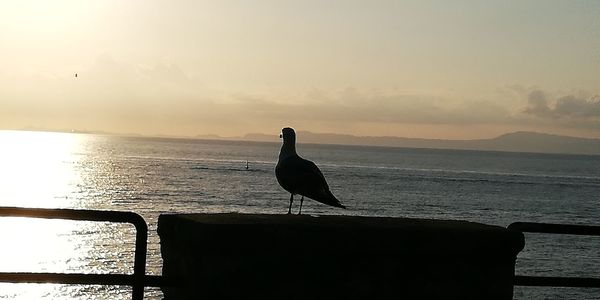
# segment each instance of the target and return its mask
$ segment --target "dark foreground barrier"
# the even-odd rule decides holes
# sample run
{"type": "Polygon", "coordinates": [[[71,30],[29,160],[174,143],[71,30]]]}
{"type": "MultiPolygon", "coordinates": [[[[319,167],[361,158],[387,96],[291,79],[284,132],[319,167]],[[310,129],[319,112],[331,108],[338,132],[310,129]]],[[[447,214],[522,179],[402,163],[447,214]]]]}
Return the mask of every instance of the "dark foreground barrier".
{"type": "MultiPolygon", "coordinates": [[[[170,283],[160,276],[145,275],[147,243],[147,224],[141,216],[133,212],[111,211],[64,209],[31,208],[11,207],[0,207],[0,217],[20,217],[50,219],[56,219],[120,223],[130,223],[134,225],[136,230],[134,265],[134,274],[96,274],[64,273],[37,273],[15,272],[0,272],[0,282],[21,283],[42,283],[116,285],[127,285],[132,286],[132,299],[144,299],[144,286],[165,286],[170,283]]],[[[13,231],[19,228],[12,228],[13,231]]]]}
{"type": "Polygon", "coordinates": [[[522,233],[500,227],[460,221],[452,221],[340,216],[309,216],[222,214],[190,214],[186,215],[160,215],[158,228],[163,260],[163,276],[170,278],[178,286],[162,288],[166,299],[442,299],[512,299],[515,261],[517,253],[525,246],[522,233]]]}

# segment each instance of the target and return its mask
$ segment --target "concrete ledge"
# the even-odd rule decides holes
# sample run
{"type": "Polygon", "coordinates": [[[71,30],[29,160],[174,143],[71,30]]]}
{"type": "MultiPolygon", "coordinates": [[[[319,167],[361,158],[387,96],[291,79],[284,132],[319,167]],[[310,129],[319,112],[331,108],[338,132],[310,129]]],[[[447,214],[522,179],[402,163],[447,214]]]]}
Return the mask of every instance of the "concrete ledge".
{"type": "Polygon", "coordinates": [[[179,283],[179,287],[163,288],[165,299],[324,299],[425,299],[512,299],[515,256],[525,246],[522,233],[500,227],[460,221],[429,220],[341,216],[301,216],[233,214],[191,214],[186,215],[160,215],[158,225],[163,261],[163,274],[179,283]]]}

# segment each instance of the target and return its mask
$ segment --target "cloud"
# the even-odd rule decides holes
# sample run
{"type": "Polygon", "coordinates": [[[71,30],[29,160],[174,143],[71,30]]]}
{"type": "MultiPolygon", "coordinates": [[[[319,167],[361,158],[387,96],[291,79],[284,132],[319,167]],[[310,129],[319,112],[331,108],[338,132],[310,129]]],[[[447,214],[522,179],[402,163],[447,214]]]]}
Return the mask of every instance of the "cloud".
{"type": "Polygon", "coordinates": [[[295,121],[303,120],[333,122],[402,123],[445,124],[501,123],[510,121],[510,110],[497,103],[473,100],[469,101],[436,95],[413,93],[388,93],[377,91],[363,91],[353,88],[350,88],[336,92],[311,91],[302,97],[285,101],[278,101],[267,97],[247,96],[236,95],[237,104],[244,107],[247,116],[295,121]]]}
{"type": "Polygon", "coordinates": [[[562,96],[555,100],[553,106],[544,92],[539,90],[533,90],[528,97],[528,105],[523,111],[524,113],[542,118],[569,120],[588,121],[596,121],[600,120],[600,96],[597,95],[589,97],[573,95],[562,96]]]}
{"type": "Polygon", "coordinates": [[[584,99],[569,95],[557,99],[555,107],[553,111],[556,115],[563,117],[584,118],[590,118],[595,119],[600,118],[600,96],[595,96],[589,99],[584,99]]]}
{"type": "Polygon", "coordinates": [[[547,95],[541,90],[535,90],[530,92],[528,98],[528,105],[525,109],[524,112],[528,114],[536,115],[541,116],[546,116],[550,114],[551,110],[548,105],[547,95]]]}

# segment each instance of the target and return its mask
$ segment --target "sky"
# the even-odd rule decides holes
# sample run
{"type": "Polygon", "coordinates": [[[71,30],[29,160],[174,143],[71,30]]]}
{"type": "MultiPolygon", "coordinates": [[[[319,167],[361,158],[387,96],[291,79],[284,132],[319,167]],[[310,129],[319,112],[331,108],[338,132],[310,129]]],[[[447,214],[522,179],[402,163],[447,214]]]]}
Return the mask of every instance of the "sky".
{"type": "Polygon", "coordinates": [[[275,0],[251,1],[164,1],[9,0],[0,2],[0,129],[21,129],[25,128],[100,131],[129,134],[193,136],[208,134],[239,136],[249,133],[277,134],[282,127],[289,126],[305,131],[373,136],[393,136],[450,139],[487,138],[514,131],[530,131],[596,138],[600,138],[600,1],[507,0],[489,1],[352,1],[297,1],[275,0]]]}

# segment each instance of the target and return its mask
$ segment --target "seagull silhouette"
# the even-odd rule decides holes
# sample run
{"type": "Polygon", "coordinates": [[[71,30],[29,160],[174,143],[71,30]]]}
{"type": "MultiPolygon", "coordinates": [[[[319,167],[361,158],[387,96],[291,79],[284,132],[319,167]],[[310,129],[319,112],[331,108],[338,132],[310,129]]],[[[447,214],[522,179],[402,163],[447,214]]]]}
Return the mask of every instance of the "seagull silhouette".
{"type": "Polygon", "coordinates": [[[301,195],[299,214],[300,216],[304,197],[306,197],[325,204],[336,207],[345,208],[336,197],[332,194],[326,181],[322,173],[316,165],[311,161],[301,158],[296,152],[295,141],[296,143],[296,135],[294,129],[290,128],[283,128],[280,138],[283,138],[283,144],[281,148],[277,165],[275,169],[276,177],[278,182],[284,189],[290,193],[290,202],[288,214],[291,214],[291,210],[294,194],[301,195]]]}

